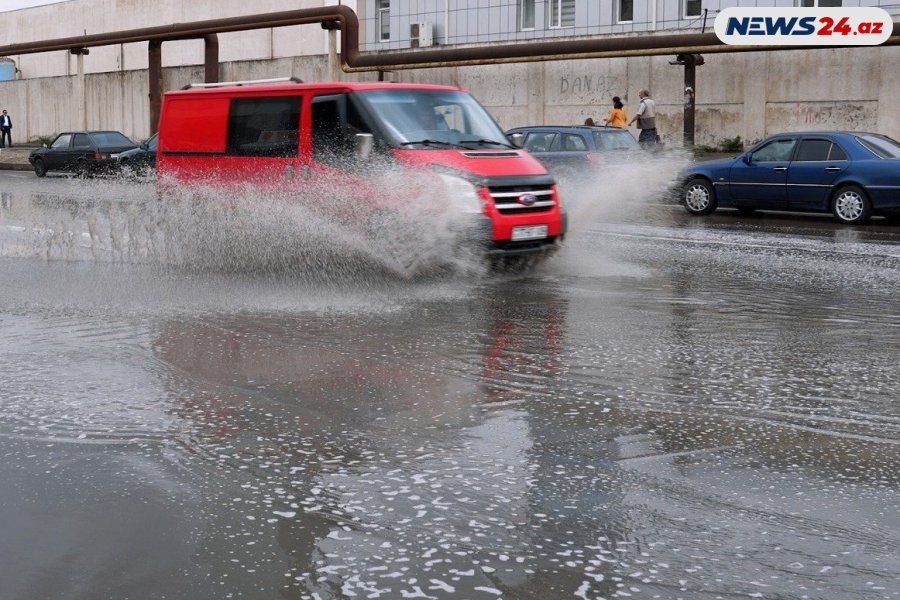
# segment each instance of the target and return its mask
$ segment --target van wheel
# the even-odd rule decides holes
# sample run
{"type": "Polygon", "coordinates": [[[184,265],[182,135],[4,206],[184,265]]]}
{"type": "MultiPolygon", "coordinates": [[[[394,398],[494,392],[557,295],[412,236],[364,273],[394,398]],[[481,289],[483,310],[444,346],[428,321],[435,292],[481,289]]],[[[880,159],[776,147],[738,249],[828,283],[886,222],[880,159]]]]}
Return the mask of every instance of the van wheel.
{"type": "Polygon", "coordinates": [[[847,224],[855,224],[867,221],[871,215],[871,205],[865,191],[860,187],[853,185],[849,185],[839,189],[835,194],[832,201],[832,213],[839,222],[847,224]]]}
{"type": "Polygon", "coordinates": [[[34,171],[37,177],[44,177],[47,173],[47,169],[45,164],[43,160],[39,158],[35,158],[33,165],[34,171]]]}
{"type": "Polygon", "coordinates": [[[684,189],[683,197],[686,210],[691,214],[696,215],[706,215],[711,213],[717,209],[717,202],[712,184],[708,180],[700,178],[689,180],[684,189]]]}

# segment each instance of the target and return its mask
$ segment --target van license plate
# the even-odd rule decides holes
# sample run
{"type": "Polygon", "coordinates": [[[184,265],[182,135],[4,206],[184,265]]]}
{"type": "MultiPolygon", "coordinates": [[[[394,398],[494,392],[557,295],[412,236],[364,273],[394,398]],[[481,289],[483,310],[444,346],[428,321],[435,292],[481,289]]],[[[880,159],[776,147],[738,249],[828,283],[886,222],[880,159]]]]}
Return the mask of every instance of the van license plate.
{"type": "Polygon", "coordinates": [[[516,241],[546,238],[548,226],[544,223],[543,225],[525,226],[513,227],[511,240],[516,241]]]}

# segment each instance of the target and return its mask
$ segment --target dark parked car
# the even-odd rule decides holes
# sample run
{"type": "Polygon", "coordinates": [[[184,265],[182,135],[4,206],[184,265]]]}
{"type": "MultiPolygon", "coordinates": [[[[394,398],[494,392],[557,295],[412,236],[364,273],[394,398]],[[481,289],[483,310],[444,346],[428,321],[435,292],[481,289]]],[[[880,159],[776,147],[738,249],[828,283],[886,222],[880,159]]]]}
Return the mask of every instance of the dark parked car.
{"type": "Polygon", "coordinates": [[[118,160],[121,171],[125,174],[139,176],[144,175],[148,175],[156,169],[157,134],[153,134],[147,141],[141,144],[136,148],[122,152],[118,155],[118,160]]]}
{"type": "Polygon", "coordinates": [[[58,171],[74,173],[84,176],[96,173],[111,171],[116,166],[119,153],[138,147],[135,143],[119,131],[76,131],[62,133],[47,147],[37,148],[30,153],[29,160],[37,176],[42,177],[51,171],[58,171]]]}
{"type": "Polygon", "coordinates": [[[611,151],[619,153],[642,150],[630,131],[621,128],[588,126],[530,126],[511,129],[506,134],[511,137],[516,134],[524,135],[522,142],[524,148],[542,163],[557,178],[563,180],[576,176],[609,159],[611,151]]]}
{"type": "Polygon", "coordinates": [[[743,211],[751,211],[756,209],[807,212],[831,212],[840,223],[861,223],[875,213],[893,217],[900,211],[900,143],[890,138],[876,133],[824,131],[777,133],[737,157],[693,164],[683,178],[682,199],[689,213],[704,216],[721,207],[731,207],[743,211]]]}

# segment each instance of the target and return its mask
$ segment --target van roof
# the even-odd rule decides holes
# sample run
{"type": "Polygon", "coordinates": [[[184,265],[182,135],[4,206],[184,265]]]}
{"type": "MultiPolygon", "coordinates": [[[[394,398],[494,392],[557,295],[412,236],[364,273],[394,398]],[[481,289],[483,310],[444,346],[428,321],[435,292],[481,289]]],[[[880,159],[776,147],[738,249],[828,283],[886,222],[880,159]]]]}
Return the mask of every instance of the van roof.
{"type": "Polygon", "coordinates": [[[329,92],[356,91],[391,89],[449,90],[462,91],[463,87],[445,85],[386,82],[313,82],[286,81],[277,83],[224,82],[213,87],[202,87],[202,85],[166,92],[164,96],[172,96],[206,94],[219,94],[224,93],[230,95],[239,94],[253,95],[287,91],[303,91],[312,90],[329,92]]]}

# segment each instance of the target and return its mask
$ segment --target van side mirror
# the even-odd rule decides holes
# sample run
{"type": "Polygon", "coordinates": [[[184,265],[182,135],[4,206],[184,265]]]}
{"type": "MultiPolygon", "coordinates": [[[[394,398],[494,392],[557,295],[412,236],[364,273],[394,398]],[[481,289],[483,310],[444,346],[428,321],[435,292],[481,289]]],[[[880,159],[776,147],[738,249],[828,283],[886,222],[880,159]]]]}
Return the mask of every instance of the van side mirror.
{"type": "Polygon", "coordinates": [[[524,143],[525,135],[522,133],[514,133],[507,136],[514,147],[518,148],[524,148],[524,143]]]}
{"type": "Polygon", "coordinates": [[[358,160],[364,161],[369,159],[374,147],[374,136],[370,133],[356,133],[354,137],[355,143],[355,153],[358,160]]]}

